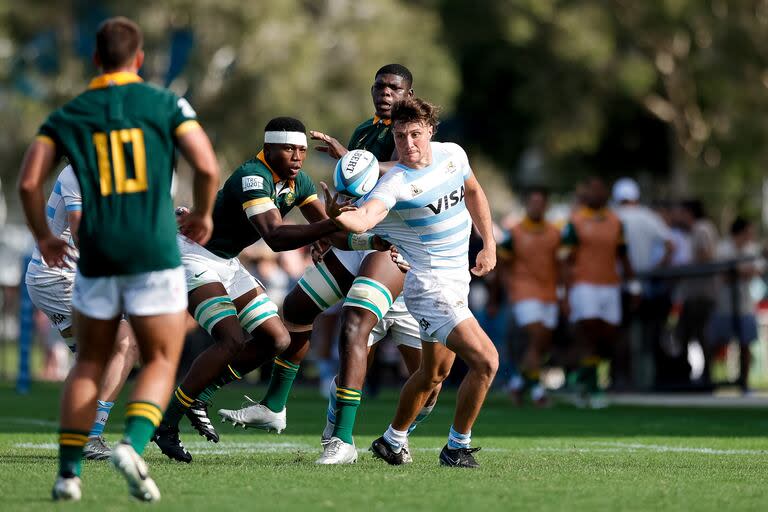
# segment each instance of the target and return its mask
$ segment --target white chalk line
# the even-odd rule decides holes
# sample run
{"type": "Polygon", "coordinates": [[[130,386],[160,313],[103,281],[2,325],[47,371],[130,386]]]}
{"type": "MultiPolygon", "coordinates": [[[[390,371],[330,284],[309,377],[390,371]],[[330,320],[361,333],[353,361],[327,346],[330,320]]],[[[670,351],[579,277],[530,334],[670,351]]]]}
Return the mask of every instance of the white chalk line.
{"type": "MultiPolygon", "coordinates": [[[[488,447],[483,447],[483,452],[499,453],[544,452],[569,454],[570,453],[626,453],[647,452],[662,453],[686,453],[716,456],[739,455],[768,455],[768,450],[744,449],[721,449],[705,447],[690,447],[654,444],[611,442],[587,442],[583,445],[563,446],[538,446],[515,449],[488,447]]],[[[320,446],[306,443],[284,442],[224,442],[216,444],[203,441],[194,441],[184,444],[194,453],[213,455],[254,454],[275,453],[320,452],[320,446]]],[[[55,443],[25,443],[14,443],[15,448],[34,450],[56,450],[59,446],[55,443]]],[[[440,448],[412,447],[410,451],[438,453],[440,448]]],[[[368,449],[358,448],[358,453],[366,453],[368,449]]]]}

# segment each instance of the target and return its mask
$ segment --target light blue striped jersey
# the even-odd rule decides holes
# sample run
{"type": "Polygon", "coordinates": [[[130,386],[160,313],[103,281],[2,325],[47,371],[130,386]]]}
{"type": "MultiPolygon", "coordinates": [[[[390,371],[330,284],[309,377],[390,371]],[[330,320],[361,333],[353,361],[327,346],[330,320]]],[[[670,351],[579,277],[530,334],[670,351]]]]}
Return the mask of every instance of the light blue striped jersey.
{"type": "Polygon", "coordinates": [[[381,178],[373,190],[366,196],[366,200],[378,199],[384,202],[389,209],[387,216],[371,231],[395,245],[411,266],[412,272],[468,269],[468,251],[472,222],[465,204],[465,182],[472,174],[466,154],[458,144],[431,142],[432,164],[424,169],[414,169],[398,164],[381,178]]]}
{"type": "MultiPolygon", "coordinates": [[[[82,199],[79,184],[71,166],[67,166],[62,171],[57,179],[47,204],[46,211],[48,224],[54,235],[66,241],[72,246],[74,255],[79,256],[71,234],[67,213],[71,211],[82,211],[82,199]]],[[[39,270],[50,270],[59,273],[75,273],[75,269],[50,269],[42,259],[39,249],[35,246],[30,267],[37,266],[39,270]]]]}

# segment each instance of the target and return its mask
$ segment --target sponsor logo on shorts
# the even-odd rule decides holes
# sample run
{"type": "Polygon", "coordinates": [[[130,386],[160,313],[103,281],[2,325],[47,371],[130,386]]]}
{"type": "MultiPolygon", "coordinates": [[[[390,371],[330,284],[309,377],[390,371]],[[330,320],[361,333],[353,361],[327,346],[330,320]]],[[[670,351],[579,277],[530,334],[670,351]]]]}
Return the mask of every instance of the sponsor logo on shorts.
{"type": "Polygon", "coordinates": [[[427,330],[430,326],[431,325],[429,321],[428,321],[424,318],[422,318],[419,322],[419,324],[422,329],[422,330],[427,331],[427,330]]]}
{"type": "Polygon", "coordinates": [[[62,323],[65,319],[65,316],[59,313],[54,313],[54,314],[50,316],[50,319],[53,324],[57,326],[62,323]]]}
{"type": "Polygon", "coordinates": [[[208,271],[206,270],[203,271],[197,274],[194,274],[195,279],[196,278],[198,278],[202,275],[208,271]]]}
{"type": "Polygon", "coordinates": [[[242,178],[242,189],[244,192],[252,190],[261,190],[264,186],[264,182],[263,177],[259,176],[246,176],[242,178]]]}

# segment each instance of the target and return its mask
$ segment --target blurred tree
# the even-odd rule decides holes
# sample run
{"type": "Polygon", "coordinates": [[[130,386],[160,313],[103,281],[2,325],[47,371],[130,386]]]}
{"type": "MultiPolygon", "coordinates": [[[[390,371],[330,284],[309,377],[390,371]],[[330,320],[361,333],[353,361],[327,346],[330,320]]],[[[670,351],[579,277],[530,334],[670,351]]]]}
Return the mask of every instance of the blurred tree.
{"type": "MultiPolygon", "coordinates": [[[[345,142],[356,125],[373,114],[369,91],[375,71],[383,64],[400,61],[414,72],[416,91],[451,110],[458,86],[457,72],[447,49],[442,44],[441,17],[427,5],[395,0],[220,0],[116,1],[70,0],[27,3],[0,1],[0,62],[6,64],[0,74],[0,112],[4,119],[4,136],[0,141],[0,155],[7,164],[0,172],[6,182],[15,179],[22,152],[49,111],[83,90],[94,70],[88,59],[98,21],[110,15],[123,14],[136,20],[144,29],[147,58],[142,73],[146,79],[162,85],[170,78],[170,87],[191,100],[212,139],[223,169],[227,173],[255,153],[261,143],[263,127],[270,118],[283,114],[301,118],[309,128],[327,131],[345,142]],[[50,54],[56,64],[43,66],[43,58],[50,54]],[[47,54],[40,49],[42,34],[47,38],[47,54]]],[[[329,176],[331,163],[315,152],[306,167],[319,178],[329,176]]]]}
{"type": "Polygon", "coordinates": [[[611,177],[623,174],[642,175],[667,184],[659,187],[679,194],[699,192],[710,199],[735,203],[749,195],[753,209],[760,198],[762,171],[766,164],[768,125],[759,114],[768,108],[768,39],[768,0],[661,0],[653,3],[622,0],[474,0],[471,5],[459,0],[440,0],[440,9],[448,42],[459,64],[462,83],[456,112],[463,122],[462,136],[510,168],[523,170],[532,150],[540,172],[513,174],[515,183],[538,180],[569,187],[584,174],[597,173],[611,177]]]}

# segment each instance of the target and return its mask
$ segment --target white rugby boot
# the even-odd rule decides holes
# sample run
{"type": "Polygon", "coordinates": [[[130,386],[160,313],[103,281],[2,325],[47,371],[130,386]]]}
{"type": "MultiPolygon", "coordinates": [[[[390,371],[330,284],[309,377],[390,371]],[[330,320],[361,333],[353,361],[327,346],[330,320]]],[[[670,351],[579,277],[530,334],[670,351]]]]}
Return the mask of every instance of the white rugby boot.
{"type": "Polygon", "coordinates": [[[223,422],[230,421],[233,425],[261,429],[269,432],[274,431],[279,434],[284,431],[287,425],[286,416],[286,408],[276,414],[267,407],[245,396],[245,397],[252,405],[245,406],[236,410],[221,409],[217,412],[221,417],[223,422]]]}
{"type": "Polygon", "coordinates": [[[81,481],[79,477],[74,477],[66,478],[58,475],[52,490],[52,499],[55,501],[80,501],[81,497],[81,481]]]}
{"type": "Polygon", "coordinates": [[[355,445],[347,443],[337,437],[332,437],[325,446],[323,455],[316,460],[316,464],[328,465],[345,464],[351,464],[356,463],[358,454],[355,445]]]}
{"type": "Polygon", "coordinates": [[[147,464],[136,452],[130,444],[124,441],[116,445],[112,452],[111,461],[114,467],[121,473],[128,483],[130,494],[134,497],[141,501],[148,502],[155,502],[159,500],[161,496],[158,488],[154,481],[149,477],[147,464]]]}

